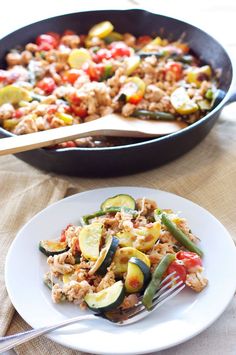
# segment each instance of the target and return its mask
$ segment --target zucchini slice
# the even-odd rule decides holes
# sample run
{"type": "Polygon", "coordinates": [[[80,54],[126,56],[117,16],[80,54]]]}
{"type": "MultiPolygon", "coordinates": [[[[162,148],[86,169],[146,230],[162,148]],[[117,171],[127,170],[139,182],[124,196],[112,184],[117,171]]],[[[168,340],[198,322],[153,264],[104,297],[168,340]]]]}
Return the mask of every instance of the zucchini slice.
{"type": "Polygon", "coordinates": [[[104,21],[95,25],[89,30],[88,35],[90,37],[95,37],[104,38],[111,34],[114,28],[113,24],[109,21],[104,21]]]}
{"type": "Polygon", "coordinates": [[[119,232],[116,234],[120,241],[120,246],[125,247],[133,247],[143,252],[145,252],[151,249],[154,245],[160,236],[161,224],[158,220],[158,222],[151,223],[149,227],[135,228],[129,231],[125,231],[119,232]]]}
{"type": "Polygon", "coordinates": [[[150,268],[141,260],[135,257],[133,257],[128,261],[128,266],[127,273],[125,281],[125,288],[128,293],[134,293],[142,291],[143,289],[149,281],[151,277],[150,268]]]}
{"type": "Polygon", "coordinates": [[[102,203],[100,208],[104,211],[112,207],[126,207],[130,209],[135,210],[135,200],[130,195],[126,194],[120,194],[115,196],[114,196],[107,199],[102,203]]]}
{"type": "Polygon", "coordinates": [[[64,252],[70,249],[67,243],[68,242],[60,242],[52,240],[43,240],[39,242],[39,250],[44,254],[47,256],[52,256],[63,253],[64,252]]]}
{"type": "Polygon", "coordinates": [[[127,271],[128,265],[130,258],[135,257],[141,259],[149,268],[150,266],[150,262],[149,257],[140,251],[135,248],[131,247],[125,247],[118,249],[115,254],[114,260],[115,266],[114,271],[117,276],[121,276],[127,271]]]}
{"type": "Polygon", "coordinates": [[[26,89],[16,86],[12,85],[8,85],[0,89],[0,106],[6,103],[17,104],[21,101],[31,101],[31,98],[29,93],[26,89]]]}
{"type": "Polygon", "coordinates": [[[89,293],[84,297],[84,301],[85,301],[89,308],[95,312],[104,312],[109,311],[120,306],[120,305],[123,301],[125,296],[125,291],[123,282],[120,280],[115,283],[111,286],[96,293],[89,293]]]}
{"type": "Polygon", "coordinates": [[[136,55],[132,55],[134,56],[128,57],[127,57],[126,61],[125,59],[126,71],[126,75],[128,76],[130,75],[139,67],[141,60],[140,56],[136,55]]]}
{"type": "Polygon", "coordinates": [[[95,264],[89,272],[90,275],[96,273],[102,276],[106,274],[108,268],[112,262],[114,256],[116,251],[119,244],[119,239],[113,236],[109,239],[109,240],[106,245],[101,251],[97,260],[95,264]]]}
{"type": "Polygon", "coordinates": [[[186,89],[183,87],[179,87],[173,91],[170,97],[170,100],[172,105],[177,112],[182,115],[187,115],[195,112],[198,111],[199,107],[198,106],[189,96],[186,89]]]}
{"type": "Polygon", "coordinates": [[[79,234],[79,243],[82,254],[86,259],[92,260],[96,260],[99,256],[99,250],[101,238],[102,237],[103,225],[104,224],[96,222],[89,225],[84,226],[81,230],[79,234]]]}
{"type": "Polygon", "coordinates": [[[73,48],[68,58],[68,63],[72,69],[80,69],[83,65],[85,63],[91,60],[91,56],[88,50],[84,48],[73,48]]]}

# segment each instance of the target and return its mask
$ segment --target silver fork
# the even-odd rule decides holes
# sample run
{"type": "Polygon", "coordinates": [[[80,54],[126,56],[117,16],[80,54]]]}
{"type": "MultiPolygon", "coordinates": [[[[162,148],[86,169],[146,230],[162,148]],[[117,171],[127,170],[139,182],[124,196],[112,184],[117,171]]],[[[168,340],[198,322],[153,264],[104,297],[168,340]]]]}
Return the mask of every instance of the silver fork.
{"type": "Polygon", "coordinates": [[[153,304],[152,309],[148,311],[142,303],[142,296],[139,297],[138,303],[134,306],[130,308],[122,310],[106,312],[105,314],[90,314],[76,317],[64,320],[50,326],[47,326],[8,336],[0,337],[0,353],[9,350],[18,345],[31,340],[37,337],[53,331],[60,328],[85,320],[92,320],[102,318],[108,321],[113,323],[114,325],[123,326],[136,322],[149,315],[153,311],[172,298],[180,292],[186,285],[179,279],[179,275],[174,277],[175,272],[166,277],[161,283],[159,288],[155,295],[153,300],[153,304]]]}

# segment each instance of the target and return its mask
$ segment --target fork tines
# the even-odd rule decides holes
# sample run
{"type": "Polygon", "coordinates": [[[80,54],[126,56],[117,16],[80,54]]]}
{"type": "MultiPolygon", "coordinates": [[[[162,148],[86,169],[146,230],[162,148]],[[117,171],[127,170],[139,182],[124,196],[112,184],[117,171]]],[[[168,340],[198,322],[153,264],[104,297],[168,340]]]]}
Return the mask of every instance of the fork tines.
{"type": "Polygon", "coordinates": [[[120,315],[119,320],[114,321],[119,325],[125,325],[133,323],[147,316],[150,312],[154,310],[178,294],[185,286],[184,282],[180,278],[177,274],[175,277],[175,272],[166,277],[161,283],[159,288],[156,293],[153,299],[153,304],[151,309],[147,310],[145,306],[142,304],[142,300],[143,296],[140,296],[138,304],[137,304],[131,308],[120,311],[120,315]]]}

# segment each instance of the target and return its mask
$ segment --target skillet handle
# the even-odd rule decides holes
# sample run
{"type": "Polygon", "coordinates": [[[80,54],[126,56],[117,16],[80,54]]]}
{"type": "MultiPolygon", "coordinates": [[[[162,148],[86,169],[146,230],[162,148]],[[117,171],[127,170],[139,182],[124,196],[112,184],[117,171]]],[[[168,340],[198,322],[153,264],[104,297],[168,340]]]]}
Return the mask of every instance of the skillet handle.
{"type": "Polygon", "coordinates": [[[231,103],[236,102],[236,87],[234,87],[233,91],[229,99],[226,104],[230,104],[231,103]]]}

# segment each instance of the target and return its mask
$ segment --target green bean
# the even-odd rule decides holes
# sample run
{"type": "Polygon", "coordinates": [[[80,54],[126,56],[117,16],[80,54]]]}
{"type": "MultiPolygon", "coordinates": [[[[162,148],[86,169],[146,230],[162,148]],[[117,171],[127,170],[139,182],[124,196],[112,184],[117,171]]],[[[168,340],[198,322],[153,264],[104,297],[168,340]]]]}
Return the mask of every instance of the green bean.
{"type": "Polygon", "coordinates": [[[94,219],[92,218],[103,216],[107,214],[108,213],[114,213],[121,212],[122,209],[125,212],[130,213],[135,216],[137,213],[137,211],[131,209],[126,207],[112,207],[105,210],[100,210],[95,212],[91,214],[85,215],[82,218],[82,223],[87,225],[88,223],[89,225],[89,220],[94,219]]]}
{"type": "Polygon", "coordinates": [[[177,53],[170,53],[167,51],[164,50],[160,52],[143,52],[141,51],[137,53],[141,58],[145,58],[150,56],[154,56],[158,58],[164,58],[162,57],[172,58],[173,60],[181,62],[187,64],[191,64],[193,61],[193,56],[191,55],[180,55],[177,53]]]}
{"type": "Polygon", "coordinates": [[[150,56],[154,56],[158,58],[161,58],[165,56],[167,54],[164,51],[162,52],[140,52],[136,53],[142,58],[145,58],[150,56]]]}
{"type": "Polygon", "coordinates": [[[173,58],[173,60],[181,62],[185,64],[191,64],[193,61],[193,56],[191,55],[180,55],[173,53],[173,54],[169,56],[172,58],[173,58]]]}
{"type": "Polygon", "coordinates": [[[145,291],[143,297],[142,302],[147,309],[147,310],[151,310],[152,306],[152,302],[156,292],[160,286],[163,276],[171,262],[175,261],[175,255],[173,254],[166,254],[161,260],[159,264],[157,266],[153,273],[152,278],[145,291]]]}
{"type": "Polygon", "coordinates": [[[202,257],[203,255],[203,253],[200,248],[197,247],[181,229],[177,227],[175,223],[174,223],[169,219],[165,213],[162,213],[161,218],[161,222],[166,226],[168,230],[174,237],[178,242],[188,250],[197,254],[202,257]]]}
{"type": "Polygon", "coordinates": [[[141,110],[135,110],[133,114],[134,117],[141,117],[154,119],[159,120],[175,120],[175,116],[173,114],[165,112],[153,111],[145,110],[141,110]]]}

